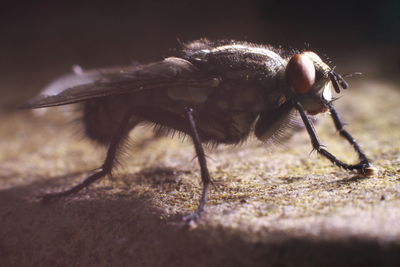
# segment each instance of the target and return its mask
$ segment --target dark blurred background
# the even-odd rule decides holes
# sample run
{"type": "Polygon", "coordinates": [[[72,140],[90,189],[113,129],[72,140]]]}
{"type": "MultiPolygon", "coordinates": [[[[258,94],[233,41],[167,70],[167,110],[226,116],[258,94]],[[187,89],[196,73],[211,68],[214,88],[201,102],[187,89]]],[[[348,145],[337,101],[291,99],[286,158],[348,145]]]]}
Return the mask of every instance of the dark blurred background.
{"type": "Polygon", "coordinates": [[[0,16],[0,87],[1,97],[0,104],[3,110],[32,96],[52,79],[71,70],[71,65],[78,64],[85,68],[91,68],[125,64],[129,64],[133,61],[144,62],[158,60],[164,57],[178,54],[180,41],[184,42],[203,37],[214,39],[236,39],[287,47],[303,48],[307,47],[323,55],[328,55],[340,72],[362,71],[368,77],[395,80],[400,76],[400,0],[364,1],[339,0],[335,1],[299,1],[271,0],[227,1],[197,0],[154,1],[148,0],[114,1],[47,1],[37,0],[24,3],[19,1],[2,1],[0,16]]]}

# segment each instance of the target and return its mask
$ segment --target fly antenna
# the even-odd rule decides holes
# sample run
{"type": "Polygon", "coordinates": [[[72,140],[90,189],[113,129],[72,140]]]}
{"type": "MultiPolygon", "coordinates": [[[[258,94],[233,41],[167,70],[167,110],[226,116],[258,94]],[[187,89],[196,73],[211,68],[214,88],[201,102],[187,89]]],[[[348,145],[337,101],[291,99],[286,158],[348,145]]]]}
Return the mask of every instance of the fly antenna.
{"type": "Polygon", "coordinates": [[[332,83],[336,93],[340,93],[340,87],[343,89],[347,89],[349,86],[347,82],[346,82],[342,76],[334,71],[335,67],[333,67],[328,73],[328,75],[332,83]]]}

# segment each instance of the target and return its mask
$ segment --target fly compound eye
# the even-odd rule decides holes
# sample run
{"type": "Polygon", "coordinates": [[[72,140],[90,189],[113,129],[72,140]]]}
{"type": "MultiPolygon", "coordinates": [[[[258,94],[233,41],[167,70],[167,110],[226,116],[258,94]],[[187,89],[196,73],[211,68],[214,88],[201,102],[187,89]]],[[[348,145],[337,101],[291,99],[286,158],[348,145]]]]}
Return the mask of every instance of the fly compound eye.
{"type": "Polygon", "coordinates": [[[309,92],[314,84],[316,75],[316,71],[313,63],[307,56],[300,54],[295,54],[290,60],[287,66],[287,73],[289,81],[291,85],[297,93],[304,94],[309,92]]]}

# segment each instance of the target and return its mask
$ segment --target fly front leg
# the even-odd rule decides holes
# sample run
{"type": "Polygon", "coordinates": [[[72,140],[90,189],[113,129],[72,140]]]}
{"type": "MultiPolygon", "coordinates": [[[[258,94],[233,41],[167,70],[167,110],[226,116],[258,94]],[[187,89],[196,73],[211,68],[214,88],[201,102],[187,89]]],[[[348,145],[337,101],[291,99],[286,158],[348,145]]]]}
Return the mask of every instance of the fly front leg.
{"type": "Polygon", "coordinates": [[[96,181],[107,175],[112,175],[112,170],[115,164],[115,160],[119,149],[131,127],[129,124],[129,121],[131,117],[131,111],[125,115],[120,124],[115,135],[112,139],[109,146],[107,153],[106,158],[102,166],[99,171],[93,174],[87,178],[81,183],[73,187],[68,190],[56,193],[47,194],[41,197],[43,202],[45,202],[65,197],[74,194],[87,187],[96,181]]]}
{"type": "Polygon", "coordinates": [[[370,162],[363,151],[362,151],[360,146],[359,145],[356,141],[344,127],[344,125],[341,121],[339,116],[331,102],[327,103],[330,113],[331,116],[334,123],[335,127],[341,136],[347,140],[353,147],[356,152],[357,152],[360,162],[359,164],[365,165],[364,166],[360,171],[360,173],[366,176],[370,176],[376,174],[377,170],[370,162]]]}
{"type": "Polygon", "coordinates": [[[360,163],[370,164],[364,152],[363,152],[358,144],[354,138],[344,129],[344,125],[341,121],[338,114],[334,108],[332,103],[327,103],[328,107],[333,121],[336,129],[338,130],[339,134],[343,137],[353,146],[359,157],[360,161],[360,163]]]}
{"type": "Polygon", "coordinates": [[[199,204],[197,210],[183,218],[186,221],[190,223],[195,223],[200,217],[204,210],[205,204],[206,206],[208,196],[208,192],[211,181],[207,165],[205,154],[200,140],[195,121],[193,115],[193,108],[185,108],[186,118],[188,121],[190,130],[190,134],[192,138],[198,160],[200,166],[201,176],[203,187],[201,196],[199,204]]]}
{"type": "Polygon", "coordinates": [[[333,163],[342,168],[348,170],[354,170],[361,174],[365,176],[371,176],[377,173],[377,169],[371,164],[359,146],[351,135],[344,129],[336,111],[330,103],[328,106],[336,128],[345,139],[353,146],[355,150],[358,154],[360,160],[358,164],[348,164],[341,161],[323,147],[317,137],[316,132],[312,124],[306,115],[302,105],[298,102],[293,103],[299,112],[302,119],[309,135],[314,149],[318,151],[322,155],[328,159],[333,163]]]}

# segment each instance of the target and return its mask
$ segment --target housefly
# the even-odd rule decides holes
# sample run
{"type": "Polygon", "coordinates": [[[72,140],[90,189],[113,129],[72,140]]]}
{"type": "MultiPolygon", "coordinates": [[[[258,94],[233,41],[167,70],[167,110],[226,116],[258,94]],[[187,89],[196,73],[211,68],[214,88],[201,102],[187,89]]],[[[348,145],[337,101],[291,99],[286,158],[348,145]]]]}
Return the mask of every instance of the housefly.
{"type": "Polygon", "coordinates": [[[129,132],[141,122],[148,122],[157,125],[158,129],[178,131],[191,136],[199,163],[203,188],[197,210],[184,218],[189,221],[196,221],[204,210],[211,181],[203,148],[203,143],[221,144],[237,144],[243,141],[252,133],[261,141],[269,140],[282,131],[295,113],[299,114],[310,137],[313,149],[336,165],[348,171],[355,171],[364,176],[371,176],[377,172],[352,136],[345,130],[332,102],[331,87],[338,93],[349,86],[342,76],[321,60],[317,54],[311,51],[296,51],[289,52],[274,48],[245,42],[230,41],[212,41],[201,39],[183,45],[181,57],[169,57],[154,63],[85,71],[79,68],[72,74],[55,81],[51,86],[27,104],[28,108],[39,108],[81,103],[83,125],[87,137],[109,148],[100,170],[87,178],[83,182],[66,191],[44,195],[44,201],[68,196],[77,192],[103,177],[111,174],[119,151],[129,132]],[[321,145],[309,116],[314,115],[328,111],[339,134],[350,143],[359,157],[358,164],[348,164],[338,159],[321,145]]]}

